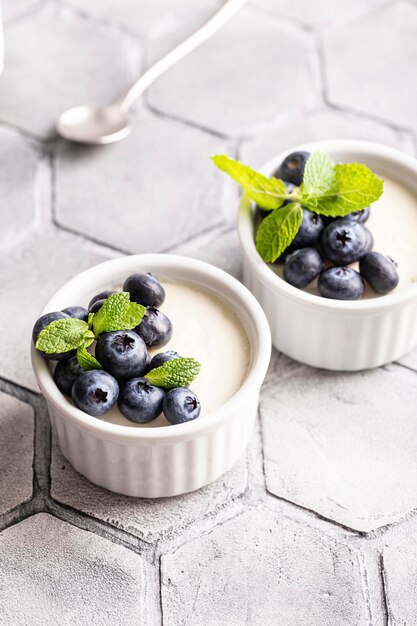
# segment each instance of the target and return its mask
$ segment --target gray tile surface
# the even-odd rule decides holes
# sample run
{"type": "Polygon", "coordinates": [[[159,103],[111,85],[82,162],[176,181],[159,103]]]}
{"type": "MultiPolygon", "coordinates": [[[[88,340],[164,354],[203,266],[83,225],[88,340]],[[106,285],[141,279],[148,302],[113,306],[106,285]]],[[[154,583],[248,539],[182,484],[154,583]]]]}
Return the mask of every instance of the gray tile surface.
{"type": "Polygon", "coordinates": [[[170,70],[149,89],[147,99],[150,105],[163,112],[229,136],[244,134],[272,121],[286,111],[303,108],[314,101],[316,89],[314,79],[317,71],[313,41],[295,27],[289,24],[286,28],[263,15],[245,9],[219,33],[170,70]],[[221,82],[221,97],[218,87],[221,82]]]}
{"type": "Polygon", "coordinates": [[[30,406],[3,393],[0,393],[0,492],[0,513],[4,513],[30,498],[32,494],[33,473],[32,468],[33,458],[34,422],[33,411],[30,406]]]}
{"type": "Polygon", "coordinates": [[[76,473],[51,443],[47,415],[31,371],[29,355],[30,330],[41,308],[59,287],[82,269],[125,252],[166,251],[206,260],[241,278],[241,258],[235,224],[238,190],[208,160],[214,152],[228,152],[257,167],[278,152],[305,141],[338,137],[359,138],[384,143],[415,155],[417,98],[414,83],[416,60],[417,5],[415,1],[254,0],[222,31],[159,79],[131,112],[132,135],[120,144],[96,149],[76,148],[55,139],[55,118],[67,107],[86,102],[109,103],[145,68],[199,26],[224,0],[89,0],[2,0],[6,24],[6,68],[0,79],[0,296],[2,352],[0,363],[0,530],[0,624],[7,626],[104,625],[187,626],[236,624],[292,626],[415,626],[417,490],[416,439],[417,349],[402,358],[398,365],[352,375],[317,372],[274,352],[260,404],[262,431],[257,431],[245,458],[215,483],[195,493],[169,500],[147,501],[118,496],[96,487],[76,473]]]}
{"type": "Polygon", "coordinates": [[[38,514],[4,531],[0,537],[1,568],[0,573],[0,595],[1,617],[3,624],[40,626],[46,623],[73,626],[117,624],[125,626],[144,623],[146,594],[145,567],[140,557],[129,551],[45,514],[38,514]]]}
{"type": "Polygon", "coordinates": [[[122,142],[110,146],[87,149],[66,145],[58,152],[56,168],[56,215],[59,223],[77,232],[87,233],[99,241],[133,253],[164,251],[223,221],[222,190],[225,183],[210,161],[208,156],[226,150],[225,143],[196,129],[185,127],[177,122],[163,120],[146,112],[142,112],[134,121],[132,135],[122,142]],[[94,210],[85,208],[97,205],[99,220],[94,210]],[[198,181],[196,186],[190,184],[190,180],[198,181]],[[169,148],[175,145],[175,151],[169,148]]]}
{"type": "Polygon", "coordinates": [[[329,101],[392,123],[400,127],[417,128],[415,113],[417,102],[417,94],[415,89],[410,89],[409,76],[407,69],[408,64],[414,64],[417,59],[417,43],[415,35],[417,27],[417,7],[407,2],[388,3],[388,5],[347,25],[341,25],[337,28],[329,30],[323,37],[325,76],[329,101]],[[388,85],[386,82],[387,68],[392,68],[388,85]],[[354,38],[355,45],[351,45],[354,38]]]}
{"type": "Polygon", "coordinates": [[[282,375],[271,375],[261,401],[261,413],[263,428],[266,480],[267,487],[270,492],[356,530],[369,531],[398,520],[417,507],[417,444],[414,436],[417,400],[416,374],[398,366],[389,367],[363,373],[343,374],[316,371],[307,367],[299,367],[285,377],[285,385],[279,385],[282,375]],[[399,398],[407,398],[407,402],[399,403],[399,398]]]}
{"type": "Polygon", "coordinates": [[[307,527],[303,527],[285,518],[277,519],[270,513],[260,509],[250,511],[218,527],[212,532],[186,544],[173,553],[162,558],[162,604],[164,620],[168,624],[182,624],[186,626],[202,626],[208,623],[214,626],[233,626],[267,624],[290,624],[294,626],[321,626],[325,624],[340,624],[354,626],[367,623],[368,616],[364,595],[365,591],[359,556],[357,552],[341,544],[337,544],[307,527]]]}

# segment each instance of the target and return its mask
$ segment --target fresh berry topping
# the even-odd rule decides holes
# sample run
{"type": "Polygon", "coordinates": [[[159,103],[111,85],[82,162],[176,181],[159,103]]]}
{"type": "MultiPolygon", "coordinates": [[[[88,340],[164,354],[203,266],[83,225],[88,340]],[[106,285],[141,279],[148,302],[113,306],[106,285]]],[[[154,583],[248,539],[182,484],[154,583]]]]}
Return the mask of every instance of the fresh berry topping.
{"type": "Polygon", "coordinates": [[[77,377],[86,371],[79,365],[76,355],[63,360],[58,362],[55,368],[53,376],[55,382],[59,390],[64,394],[68,396],[71,396],[72,387],[77,377]]]}
{"type": "Polygon", "coordinates": [[[111,409],[117,401],[119,393],[119,386],[115,378],[108,373],[101,370],[91,370],[82,374],[77,378],[72,387],[72,398],[76,407],[90,415],[95,417],[103,415],[111,409]]]}
{"type": "Polygon", "coordinates": [[[86,308],[79,306],[75,305],[66,308],[61,311],[66,314],[70,317],[72,318],[76,318],[85,321],[89,320],[88,319],[88,312],[86,308]]]}
{"type": "Polygon", "coordinates": [[[131,330],[124,331],[116,331],[108,333],[103,333],[97,340],[95,355],[102,366],[116,378],[129,378],[142,375],[145,370],[148,358],[148,353],[144,343],[137,333],[131,330]]]}
{"type": "Polygon", "coordinates": [[[200,402],[196,394],[186,387],[178,387],[167,392],[163,404],[163,412],[167,420],[172,424],[178,424],[190,421],[195,419],[200,415],[201,407],[200,402]]]}
{"type": "Polygon", "coordinates": [[[360,274],[353,269],[344,267],[332,267],[323,271],[320,275],[318,281],[318,286],[319,292],[323,297],[328,298],[342,300],[357,300],[363,295],[364,287],[364,283],[360,274]]]}
{"type": "MultiPolygon", "coordinates": [[[[38,319],[35,324],[32,331],[32,339],[35,346],[37,341],[37,340],[41,331],[45,328],[52,322],[60,319],[64,319],[69,317],[66,313],[62,312],[54,312],[45,314],[38,319]]],[[[48,354],[38,351],[45,359],[50,360],[62,360],[73,354],[73,352],[67,352],[59,354],[48,354]]]]}
{"type": "Polygon", "coordinates": [[[148,272],[147,274],[133,274],[126,279],[122,290],[129,292],[131,301],[141,304],[147,307],[158,307],[162,305],[165,299],[165,292],[158,279],[148,272]]]}
{"type": "Polygon", "coordinates": [[[303,218],[299,229],[292,243],[295,248],[301,248],[315,245],[319,241],[320,235],[324,227],[324,224],[321,216],[307,209],[303,209],[303,218]]]}
{"type": "Polygon", "coordinates": [[[162,352],[155,355],[152,359],[149,365],[149,371],[156,368],[161,366],[164,363],[173,359],[181,358],[180,356],[176,351],[170,350],[171,351],[162,352]]]}
{"type": "Polygon", "coordinates": [[[377,252],[368,252],[360,261],[360,271],[363,277],[376,292],[381,294],[385,294],[393,290],[398,285],[399,279],[396,263],[389,257],[377,252]]]}
{"type": "Polygon", "coordinates": [[[117,292],[113,290],[107,290],[95,295],[90,301],[88,307],[89,310],[91,310],[92,305],[96,302],[100,300],[104,300],[108,298],[108,297],[113,294],[117,292]]]}
{"type": "Polygon", "coordinates": [[[171,338],[173,330],[171,322],[167,316],[157,309],[153,307],[147,307],[145,314],[139,326],[134,329],[142,338],[148,347],[159,347],[165,345],[171,338]]]}
{"type": "Polygon", "coordinates": [[[310,154],[311,153],[299,151],[289,154],[282,163],[279,170],[279,178],[292,183],[297,186],[301,185],[303,178],[305,166],[310,154]]]}
{"type": "Polygon", "coordinates": [[[118,406],[122,414],[129,420],[138,423],[145,423],[154,420],[162,411],[162,406],[165,395],[164,390],[151,384],[144,378],[138,377],[127,381],[120,391],[118,402],[118,406]]]}
{"type": "Polygon", "coordinates": [[[324,263],[320,254],[315,248],[303,248],[293,252],[286,257],[283,273],[285,280],[292,285],[299,288],[304,288],[318,276],[323,269],[324,263]]]}
{"type": "Polygon", "coordinates": [[[327,259],[333,263],[339,265],[347,265],[360,259],[368,250],[370,244],[369,231],[361,224],[357,222],[346,222],[343,220],[337,220],[328,225],[324,230],[321,237],[321,243],[324,254],[327,259]]]}

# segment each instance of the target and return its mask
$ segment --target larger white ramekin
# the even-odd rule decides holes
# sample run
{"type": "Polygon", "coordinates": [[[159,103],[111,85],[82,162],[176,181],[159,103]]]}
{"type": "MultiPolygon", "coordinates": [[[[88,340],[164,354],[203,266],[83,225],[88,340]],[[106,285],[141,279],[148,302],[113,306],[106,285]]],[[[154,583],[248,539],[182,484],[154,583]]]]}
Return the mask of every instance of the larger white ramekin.
{"type": "MultiPolygon", "coordinates": [[[[262,260],[256,250],[254,239],[254,222],[253,205],[246,199],[242,197],[238,219],[238,231],[244,259],[244,282],[257,298],[266,313],[271,329],[273,345],[282,352],[299,361],[317,367],[333,370],[359,370],[376,367],[394,361],[412,349],[417,344],[417,283],[403,290],[371,299],[352,302],[331,300],[307,293],[288,284],[273,272],[262,260]]],[[[417,194],[417,160],[397,150],[375,143],[350,140],[333,140],[310,143],[287,150],[268,162],[261,170],[268,175],[272,175],[287,154],[296,150],[322,151],[331,155],[336,162],[362,162],[382,176],[389,176],[417,194]]],[[[393,207],[393,219],[395,219],[395,207],[393,207]]]]}
{"type": "Polygon", "coordinates": [[[218,296],[237,314],[246,332],[250,346],[250,364],[246,379],[234,396],[214,412],[189,423],[166,427],[144,428],[116,425],[91,417],[73,406],[57,389],[47,363],[32,345],[32,364],[39,386],[47,401],[50,417],[61,451],[74,468],[93,482],[112,491],[131,496],[154,498],[176,495],[195,490],[215,480],[232,466],[242,454],[248,442],[256,416],[260,389],[270,361],[271,339],[268,324],[261,307],[249,291],[238,281],[220,269],[201,261],[174,255],[145,254],[126,257],[100,264],[78,275],[58,291],[43,309],[42,313],[60,310],[73,304],[86,304],[93,295],[120,283],[132,272],[151,272],[162,279],[183,282],[200,287],[218,296]]]}

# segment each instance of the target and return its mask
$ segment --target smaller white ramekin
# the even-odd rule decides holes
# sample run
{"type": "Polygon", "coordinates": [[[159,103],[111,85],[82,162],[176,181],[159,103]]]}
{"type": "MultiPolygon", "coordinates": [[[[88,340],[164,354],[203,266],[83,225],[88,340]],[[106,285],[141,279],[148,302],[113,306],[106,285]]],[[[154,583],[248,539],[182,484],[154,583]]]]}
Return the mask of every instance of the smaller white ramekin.
{"type": "MultiPolygon", "coordinates": [[[[327,299],[307,293],[292,286],[279,277],[264,263],[256,250],[254,238],[254,217],[253,204],[243,197],[240,205],[238,219],[238,232],[243,253],[244,281],[263,307],[270,325],[273,344],[276,348],[294,359],[312,366],[332,370],[354,371],[380,366],[396,360],[411,350],[417,343],[417,283],[403,290],[371,299],[349,302],[327,299]]],[[[375,143],[350,140],[317,141],[288,149],[265,164],[260,171],[271,176],[288,153],[298,150],[322,151],[331,155],[336,162],[363,162],[380,175],[390,177],[417,194],[417,160],[397,150],[375,143]]]]}
{"type": "Polygon", "coordinates": [[[51,421],[61,451],[74,468],[93,482],[112,491],[131,496],[151,498],[172,496],[195,490],[215,480],[234,465],[245,449],[251,434],[257,411],[259,392],[270,361],[271,341],[268,323],[258,302],[240,282],[225,272],[209,264],[181,256],[157,254],[145,254],[125,257],[100,264],[76,276],[58,291],[46,305],[42,313],[60,310],[73,304],[85,305],[94,294],[121,283],[132,272],[151,272],[161,279],[187,283],[196,286],[216,295],[234,311],[242,323],[250,344],[250,363],[246,378],[239,390],[220,408],[191,422],[173,426],[142,428],[110,424],[90,416],[79,410],[60,393],[53,380],[48,364],[32,346],[32,365],[40,388],[47,401],[51,421]]]}

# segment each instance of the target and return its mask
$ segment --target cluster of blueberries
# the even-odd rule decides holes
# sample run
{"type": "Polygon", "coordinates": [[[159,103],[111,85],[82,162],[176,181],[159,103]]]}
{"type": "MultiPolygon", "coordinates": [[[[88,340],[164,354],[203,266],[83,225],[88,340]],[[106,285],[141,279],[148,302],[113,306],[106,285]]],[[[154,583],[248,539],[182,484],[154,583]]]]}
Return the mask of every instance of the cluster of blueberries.
{"type": "MultiPolygon", "coordinates": [[[[342,218],[330,218],[322,216],[304,208],[302,223],[291,245],[286,249],[277,262],[284,262],[283,273],[284,279],[293,286],[303,289],[318,277],[317,285],[320,295],[327,298],[343,300],[357,300],[364,294],[364,280],[379,294],[386,294],[397,286],[399,279],[396,263],[389,257],[373,250],[373,236],[364,224],[370,216],[370,207],[353,212],[342,218]],[[347,266],[359,260],[359,272],[347,266]]],[[[284,181],[289,192],[302,183],[305,165],[310,154],[302,151],[289,154],[274,175],[284,181]]],[[[268,213],[258,208],[262,220],[268,213]]]]}
{"type": "MultiPolygon", "coordinates": [[[[54,380],[61,393],[71,397],[76,407],[93,416],[98,417],[108,412],[116,403],[121,412],[128,420],[138,423],[148,423],[163,413],[171,424],[183,423],[198,418],[201,408],[199,398],[187,387],[178,387],[167,391],[150,383],[145,377],[147,373],[168,361],[181,357],[176,351],[160,352],[152,358],[147,349],[162,347],[170,340],[173,330],[171,320],[158,309],[164,302],[165,292],[159,281],[149,273],[128,276],[122,290],[130,293],[130,300],[146,307],[146,312],[140,324],[134,330],[122,330],[100,334],[95,349],[95,356],[103,369],[84,370],[79,364],[74,352],[50,355],[40,352],[45,358],[58,361],[54,371],[54,380]]],[[[79,306],[71,306],[61,311],[46,314],[39,318],[33,328],[32,338],[35,345],[41,331],[55,320],[71,317],[87,321],[89,313],[96,313],[113,291],[105,291],[93,297],[89,304],[88,310],[79,306]]]]}

